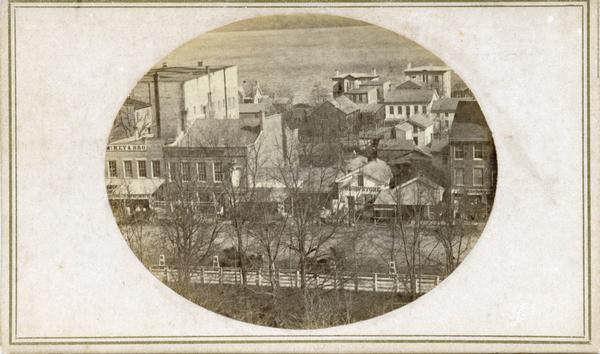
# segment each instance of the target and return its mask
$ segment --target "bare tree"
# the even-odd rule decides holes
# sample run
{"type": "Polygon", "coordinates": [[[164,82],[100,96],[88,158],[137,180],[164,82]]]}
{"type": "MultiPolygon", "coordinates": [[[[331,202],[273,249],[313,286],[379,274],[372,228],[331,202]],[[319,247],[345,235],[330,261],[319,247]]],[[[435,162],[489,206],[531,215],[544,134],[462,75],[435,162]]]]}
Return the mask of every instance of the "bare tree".
{"type": "Polygon", "coordinates": [[[467,216],[473,213],[473,206],[468,203],[465,196],[454,196],[452,205],[450,202],[439,204],[435,210],[435,217],[437,222],[434,231],[434,236],[442,246],[444,251],[444,260],[445,274],[448,275],[459,265],[470,250],[472,245],[473,235],[473,230],[468,230],[475,226],[468,225],[467,216]]]}
{"type": "Polygon", "coordinates": [[[344,217],[343,213],[332,206],[333,193],[331,187],[339,171],[336,167],[324,167],[304,166],[299,163],[297,157],[302,154],[309,162],[314,155],[315,145],[309,142],[302,142],[296,141],[289,145],[287,155],[273,170],[272,178],[280,183],[285,190],[287,197],[289,247],[298,256],[298,266],[300,274],[300,287],[305,290],[307,286],[307,267],[312,258],[316,258],[324,249],[325,245],[334,239],[344,217]]]}
{"type": "Polygon", "coordinates": [[[142,135],[152,126],[152,120],[150,111],[140,112],[141,117],[136,117],[136,112],[133,105],[129,104],[124,104],[119,111],[113,123],[112,135],[123,137],[130,137],[138,134],[142,135]]]}
{"type": "Polygon", "coordinates": [[[435,214],[431,214],[431,206],[436,205],[440,198],[439,191],[429,186],[425,186],[417,180],[407,188],[397,187],[389,192],[393,208],[387,236],[379,246],[387,253],[388,261],[392,261],[403,269],[407,279],[406,284],[411,298],[415,299],[419,293],[418,280],[421,276],[425,267],[435,262],[430,257],[436,245],[431,246],[428,242],[432,233],[432,228],[435,223],[435,214]]]}
{"type": "Polygon", "coordinates": [[[131,189],[127,181],[123,181],[118,185],[111,185],[108,192],[111,202],[112,210],[122,235],[129,246],[134,253],[142,263],[147,264],[148,261],[146,251],[148,245],[150,234],[150,220],[152,216],[152,211],[148,208],[142,205],[141,201],[131,193],[131,189]]]}
{"type": "Polygon", "coordinates": [[[309,100],[309,104],[316,107],[317,106],[321,104],[330,97],[329,92],[329,90],[325,87],[324,87],[322,83],[318,82],[316,82],[313,86],[310,92],[309,100]]]}
{"type": "MultiPolygon", "coordinates": [[[[271,285],[271,290],[274,294],[278,285],[275,279],[274,274],[276,267],[276,262],[285,249],[287,240],[285,236],[288,223],[288,214],[280,211],[274,210],[273,205],[266,200],[262,203],[258,202],[253,205],[253,216],[252,221],[249,226],[249,230],[252,240],[259,251],[266,256],[267,260],[268,272],[269,281],[271,285]]],[[[270,193],[270,191],[265,192],[270,193]]]]}
{"type": "Polygon", "coordinates": [[[206,192],[204,187],[195,182],[183,182],[178,179],[173,179],[165,188],[162,197],[165,201],[164,210],[158,217],[158,222],[161,227],[164,236],[163,240],[178,270],[178,281],[184,284],[189,284],[192,271],[204,261],[216,248],[218,239],[222,232],[224,224],[217,213],[207,213],[205,209],[206,204],[201,195],[206,192]]]}

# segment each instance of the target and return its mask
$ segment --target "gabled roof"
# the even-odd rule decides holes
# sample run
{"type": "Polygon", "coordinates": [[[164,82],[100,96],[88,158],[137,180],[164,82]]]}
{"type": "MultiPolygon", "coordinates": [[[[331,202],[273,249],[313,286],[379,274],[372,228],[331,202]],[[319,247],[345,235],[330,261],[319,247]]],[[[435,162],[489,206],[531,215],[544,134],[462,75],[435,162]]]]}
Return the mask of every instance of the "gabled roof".
{"type": "Polygon", "coordinates": [[[389,183],[389,182],[393,176],[392,170],[386,162],[380,159],[375,159],[370,161],[359,169],[360,173],[364,175],[382,183],[389,183]]]}
{"type": "Polygon", "coordinates": [[[415,149],[416,145],[412,139],[404,139],[398,138],[396,139],[387,139],[379,141],[378,150],[398,150],[411,151],[415,149]]]}
{"type": "Polygon", "coordinates": [[[448,139],[442,139],[440,140],[433,140],[431,144],[430,149],[432,153],[436,153],[440,152],[444,149],[448,147],[449,142],[448,139]]]}
{"type": "Polygon", "coordinates": [[[366,73],[361,73],[355,72],[353,73],[340,73],[339,75],[335,75],[332,79],[342,79],[347,77],[351,77],[357,79],[367,79],[365,78],[372,79],[377,78],[380,76],[366,73]]]}
{"type": "Polygon", "coordinates": [[[378,89],[375,87],[361,87],[364,85],[360,85],[362,86],[358,88],[353,88],[345,92],[345,93],[352,94],[368,93],[369,92],[378,89]]]}
{"type": "Polygon", "coordinates": [[[372,80],[361,82],[360,84],[361,88],[363,86],[381,86],[387,83],[390,83],[391,81],[391,80],[378,77],[380,78],[376,80],[372,80]]]}
{"type": "Polygon", "coordinates": [[[375,139],[382,138],[386,132],[389,132],[394,127],[379,127],[381,128],[373,129],[368,129],[370,130],[360,132],[359,137],[363,139],[375,139]]]}
{"type": "Polygon", "coordinates": [[[433,102],[431,110],[433,112],[455,112],[457,107],[458,103],[461,99],[452,97],[443,97],[433,102]]]}
{"type": "Polygon", "coordinates": [[[368,161],[367,157],[361,155],[357,155],[357,156],[348,161],[345,166],[346,171],[352,171],[356,170],[365,165],[368,161]]]}
{"type": "Polygon", "coordinates": [[[260,125],[248,124],[249,119],[198,119],[193,122],[191,127],[170,146],[177,147],[242,147],[254,143],[260,133],[260,125]]]}
{"type": "Polygon", "coordinates": [[[257,113],[264,112],[266,111],[264,106],[265,105],[261,103],[255,104],[248,104],[240,103],[239,106],[239,113],[257,113]]]}
{"type": "Polygon", "coordinates": [[[349,114],[359,110],[359,107],[352,101],[347,97],[343,95],[339,96],[335,98],[336,99],[330,98],[326,101],[327,104],[327,102],[333,105],[333,106],[341,111],[346,114],[349,114]]]}
{"type": "Polygon", "coordinates": [[[432,101],[435,96],[435,90],[423,89],[418,90],[412,89],[398,89],[389,91],[384,99],[384,103],[428,103],[432,101]]]}
{"type": "Polygon", "coordinates": [[[426,84],[422,82],[417,80],[409,79],[396,86],[396,89],[422,89],[426,88],[426,84]]]}
{"type": "Polygon", "coordinates": [[[408,123],[412,124],[424,129],[432,125],[433,125],[433,120],[422,114],[414,114],[416,115],[411,115],[408,119],[408,123]]]}
{"type": "Polygon", "coordinates": [[[404,72],[407,73],[411,73],[426,72],[424,71],[431,72],[443,72],[451,70],[449,67],[445,66],[438,66],[428,65],[426,66],[421,66],[410,68],[405,69],[404,72]]]}
{"type": "Polygon", "coordinates": [[[136,110],[147,108],[153,106],[149,103],[148,103],[135,99],[128,97],[125,101],[123,105],[133,106],[133,109],[136,110]]]}
{"type": "Polygon", "coordinates": [[[409,123],[407,122],[403,122],[394,126],[396,127],[394,128],[399,129],[405,131],[411,131],[413,130],[413,126],[409,123]]]}
{"type": "Polygon", "coordinates": [[[377,112],[384,107],[382,104],[374,103],[370,103],[372,104],[358,104],[358,106],[361,112],[366,113],[375,113],[377,112]]]}
{"type": "Polygon", "coordinates": [[[477,101],[459,101],[450,132],[450,142],[457,141],[492,141],[491,131],[490,131],[484,116],[477,101]]]}
{"type": "Polygon", "coordinates": [[[433,189],[439,189],[443,191],[443,187],[423,176],[418,176],[411,179],[392,189],[385,189],[380,192],[376,199],[374,203],[376,205],[395,205],[403,199],[397,197],[403,194],[401,194],[400,190],[414,183],[420,183],[429,187],[433,189]]]}

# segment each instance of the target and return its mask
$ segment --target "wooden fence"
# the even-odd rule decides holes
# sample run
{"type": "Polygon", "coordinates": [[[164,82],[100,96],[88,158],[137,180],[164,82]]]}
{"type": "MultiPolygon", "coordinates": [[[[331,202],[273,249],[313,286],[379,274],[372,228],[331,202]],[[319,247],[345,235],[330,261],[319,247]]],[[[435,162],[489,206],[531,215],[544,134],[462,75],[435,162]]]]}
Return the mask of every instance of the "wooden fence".
{"type": "MultiPolygon", "coordinates": [[[[407,275],[394,275],[383,273],[356,274],[345,272],[327,274],[311,273],[306,274],[307,288],[340,289],[355,291],[392,292],[399,293],[410,293],[410,281],[407,275]]],[[[191,272],[191,282],[201,284],[241,285],[242,281],[240,268],[214,267],[202,267],[191,272]]],[[[296,270],[282,269],[274,271],[273,280],[279,287],[300,288],[300,272],[296,270]]],[[[246,272],[247,284],[258,286],[271,286],[269,271],[253,269],[246,272]]],[[[416,280],[416,288],[418,293],[427,293],[440,282],[440,277],[435,275],[421,275],[416,280]]],[[[177,269],[170,268],[165,266],[153,266],[150,271],[162,281],[171,282],[177,279],[177,269]]]]}

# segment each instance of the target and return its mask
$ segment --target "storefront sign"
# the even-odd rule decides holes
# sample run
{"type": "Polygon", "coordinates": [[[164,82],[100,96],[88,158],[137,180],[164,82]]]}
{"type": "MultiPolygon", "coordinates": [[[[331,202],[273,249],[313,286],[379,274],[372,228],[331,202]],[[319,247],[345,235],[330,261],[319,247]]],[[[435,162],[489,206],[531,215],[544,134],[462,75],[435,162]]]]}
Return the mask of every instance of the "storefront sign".
{"type": "Polygon", "coordinates": [[[381,191],[379,187],[374,187],[354,186],[346,186],[342,188],[344,190],[352,192],[364,193],[369,194],[377,194],[381,191]]]}
{"type": "Polygon", "coordinates": [[[107,147],[107,151],[122,151],[133,152],[144,151],[148,150],[146,145],[110,145],[108,146],[107,147]]]}

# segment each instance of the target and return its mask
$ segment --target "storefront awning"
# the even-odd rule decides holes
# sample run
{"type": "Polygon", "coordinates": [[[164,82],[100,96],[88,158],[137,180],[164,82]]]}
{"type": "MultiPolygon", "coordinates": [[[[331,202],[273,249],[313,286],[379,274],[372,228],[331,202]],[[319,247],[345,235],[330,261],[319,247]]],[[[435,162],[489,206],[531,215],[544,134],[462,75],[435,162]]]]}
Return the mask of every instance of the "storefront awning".
{"type": "Polygon", "coordinates": [[[166,180],[159,178],[142,178],[140,179],[108,179],[106,185],[108,191],[109,199],[149,199],[166,180]]]}

